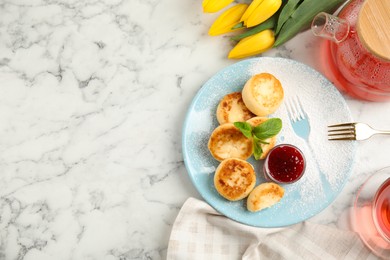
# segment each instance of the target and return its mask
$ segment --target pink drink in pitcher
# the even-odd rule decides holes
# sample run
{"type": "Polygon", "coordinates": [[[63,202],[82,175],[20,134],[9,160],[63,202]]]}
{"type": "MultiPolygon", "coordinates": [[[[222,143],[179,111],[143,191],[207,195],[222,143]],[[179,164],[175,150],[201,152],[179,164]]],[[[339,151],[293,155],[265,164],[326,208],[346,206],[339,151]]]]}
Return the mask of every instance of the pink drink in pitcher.
{"type": "MultiPolygon", "coordinates": [[[[374,20],[366,18],[371,14],[365,10],[371,9],[371,5],[380,5],[377,8],[383,9],[382,5],[390,5],[390,4],[374,0],[355,0],[349,2],[340,12],[337,17],[324,13],[318,14],[314,19],[312,25],[312,30],[314,34],[325,38],[332,41],[323,41],[321,48],[320,59],[322,69],[325,75],[341,90],[356,98],[373,101],[390,101],[390,30],[388,29],[390,25],[389,18],[383,19],[379,18],[376,24],[367,24],[366,20],[374,20]],[[378,41],[382,41],[384,46],[378,46],[378,41]],[[369,34],[365,31],[371,31],[369,34]]],[[[382,15],[386,17],[390,16],[390,9],[382,11],[382,15]]],[[[377,14],[380,18],[381,11],[377,14]]]]}

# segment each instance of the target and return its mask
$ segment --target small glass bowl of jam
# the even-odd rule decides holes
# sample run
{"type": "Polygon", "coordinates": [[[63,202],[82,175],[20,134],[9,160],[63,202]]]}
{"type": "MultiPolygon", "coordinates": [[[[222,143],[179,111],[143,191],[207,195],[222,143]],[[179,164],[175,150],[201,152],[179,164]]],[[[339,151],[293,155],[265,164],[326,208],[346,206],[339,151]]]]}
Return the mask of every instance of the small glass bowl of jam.
{"type": "Polygon", "coordinates": [[[305,169],[306,165],[305,158],[301,150],[296,147],[296,146],[288,144],[280,144],[271,149],[266,158],[264,162],[263,170],[266,179],[277,183],[284,184],[288,184],[293,183],[297,181],[303,176],[305,169]]]}

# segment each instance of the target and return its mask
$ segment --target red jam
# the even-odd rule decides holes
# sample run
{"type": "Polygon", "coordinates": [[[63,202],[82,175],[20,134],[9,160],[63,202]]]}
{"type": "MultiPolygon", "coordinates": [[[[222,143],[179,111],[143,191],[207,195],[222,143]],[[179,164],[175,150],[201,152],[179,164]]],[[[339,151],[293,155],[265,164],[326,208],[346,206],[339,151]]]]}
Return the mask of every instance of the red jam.
{"type": "Polygon", "coordinates": [[[296,147],[292,145],[287,144],[283,144],[274,147],[268,154],[264,163],[264,173],[266,178],[279,183],[292,183],[300,179],[304,173],[305,167],[305,159],[303,153],[296,147]]]}

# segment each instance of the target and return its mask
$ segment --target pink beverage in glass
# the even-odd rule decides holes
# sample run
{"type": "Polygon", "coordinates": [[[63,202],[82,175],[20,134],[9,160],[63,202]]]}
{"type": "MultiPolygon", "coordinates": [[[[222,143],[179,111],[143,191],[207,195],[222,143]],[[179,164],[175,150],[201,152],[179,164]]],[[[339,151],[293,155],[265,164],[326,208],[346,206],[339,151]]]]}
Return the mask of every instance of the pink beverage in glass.
{"type": "Polygon", "coordinates": [[[376,255],[383,259],[390,259],[390,167],[386,167],[378,171],[369,177],[360,188],[357,193],[354,205],[354,214],[352,214],[352,227],[359,235],[364,244],[376,255]]]}
{"type": "MultiPolygon", "coordinates": [[[[338,42],[330,41],[326,40],[321,43],[320,56],[321,68],[323,72],[339,89],[356,98],[373,101],[386,101],[390,100],[390,61],[382,58],[372,53],[364,46],[358,33],[357,24],[360,11],[365,0],[355,0],[349,2],[339,13],[338,18],[346,21],[349,25],[349,29],[338,31],[346,36],[338,42]]],[[[314,34],[324,37],[322,34],[314,34]]],[[[335,38],[339,37],[336,34],[335,38]]],[[[334,29],[339,30],[339,28],[334,29]]]]}
{"type": "Polygon", "coordinates": [[[390,241],[390,179],[387,179],[380,187],[377,192],[374,199],[373,208],[373,216],[374,222],[378,231],[382,237],[389,241],[390,241]]]}

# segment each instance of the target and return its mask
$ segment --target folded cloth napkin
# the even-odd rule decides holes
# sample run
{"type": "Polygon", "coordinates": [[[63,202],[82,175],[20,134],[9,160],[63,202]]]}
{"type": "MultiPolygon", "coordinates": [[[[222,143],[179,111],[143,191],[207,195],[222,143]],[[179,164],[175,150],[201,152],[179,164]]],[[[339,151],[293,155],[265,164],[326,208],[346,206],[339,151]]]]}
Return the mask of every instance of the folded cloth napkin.
{"type": "Polygon", "coordinates": [[[307,222],[276,229],[258,228],[242,224],[229,219],[217,212],[205,202],[190,197],[184,204],[175,221],[171,232],[167,254],[167,259],[181,260],[200,259],[224,260],[229,259],[295,259],[324,259],[328,260],[335,259],[379,259],[364,246],[356,233],[307,222]]]}

